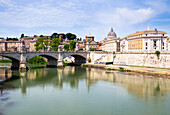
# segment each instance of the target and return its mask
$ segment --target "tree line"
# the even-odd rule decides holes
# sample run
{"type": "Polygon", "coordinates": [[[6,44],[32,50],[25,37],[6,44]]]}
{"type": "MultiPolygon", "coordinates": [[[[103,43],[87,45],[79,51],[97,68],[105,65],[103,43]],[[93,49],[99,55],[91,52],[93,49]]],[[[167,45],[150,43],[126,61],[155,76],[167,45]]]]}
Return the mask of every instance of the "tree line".
{"type": "MultiPolygon", "coordinates": [[[[58,51],[58,46],[60,45],[61,41],[62,40],[58,38],[54,38],[51,40],[50,38],[41,36],[41,37],[38,38],[34,46],[35,46],[35,50],[37,51],[42,50],[47,51],[47,50],[50,46],[51,49],[49,50],[58,51]]],[[[74,51],[74,50],[76,46],[76,41],[75,40],[71,40],[69,44],[65,44],[64,46],[64,50],[67,51],[72,50],[70,51],[74,51]]]]}

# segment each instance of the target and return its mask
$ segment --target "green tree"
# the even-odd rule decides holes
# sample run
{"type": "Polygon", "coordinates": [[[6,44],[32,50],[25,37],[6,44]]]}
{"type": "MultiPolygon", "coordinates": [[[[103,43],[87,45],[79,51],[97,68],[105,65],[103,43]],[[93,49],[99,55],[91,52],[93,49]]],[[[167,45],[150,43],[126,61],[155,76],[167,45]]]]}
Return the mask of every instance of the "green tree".
{"type": "Polygon", "coordinates": [[[44,45],[46,50],[48,49],[49,43],[48,39],[44,41],[44,45]]]}
{"type": "Polygon", "coordinates": [[[79,48],[79,51],[82,51],[83,49],[84,48],[79,48]]]}
{"type": "Polygon", "coordinates": [[[27,61],[28,63],[33,64],[45,64],[46,62],[43,57],[39,56],[36,56],[32,58],[27,61]]]}
{"type": "Polygon", "coordinates": [[[60,44],[60,39],[58,38],[53,38],[52,41],[52,43],[50,44],[52,48],[52,50],[57,51],[58,51],[58,47],[60,44]]]}
{"type": "Polygon", "coordinates": [[[59,36],[59,34],[57,33],[53,33],[51,36],[51,40],[55,38],[58,38],[59,36]]]}
{"type": "Polygon", "coordinates": [[[94,51],[94,49],[90,47],[89,49],[90,51],[94,51]]]}
{"type": "Polygon", "coordinates": [[[21,38],[25,37],[24,36],[24,34],[21,34],[21,38]]]}
{"type": "Polygon", "coordinates": [[[70,42],[70,50],[73,51],[74,51],[74,50],[76,46],[76,41],[72,40],[70,42]]]}
{"type": "Polygon", "coordinates": [[[35,50],[37,51],[41,49],[47,50],[49,43],[48,42],[48,38],[45,39],[44,37],[39,37],[36,42],[34,46],[35,46],[35,50]]]}
{"type": "Polygon", "coordinates": [[[69,44],[65,44],[64,46],[64,50],[66,51],[70,51],[69,50],[70,45],[69,44]]]}
{"type": "Polygon", "coordinates": [[[77,36],[76,35],[71,33],[67,33],[66,36],[69,40],[75,40],[77,36]]]}

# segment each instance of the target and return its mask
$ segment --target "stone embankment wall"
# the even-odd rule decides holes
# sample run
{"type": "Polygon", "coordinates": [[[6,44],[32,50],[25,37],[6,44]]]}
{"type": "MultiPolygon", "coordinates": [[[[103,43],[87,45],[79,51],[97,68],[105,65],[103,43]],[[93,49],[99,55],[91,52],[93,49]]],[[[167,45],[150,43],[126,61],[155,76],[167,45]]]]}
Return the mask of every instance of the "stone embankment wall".
{"type": "Polygon", "coordinates": [[[116,54],[105,52],[90,52],[90,56],[89,54],[91,61],[91,63],[102,62],[113,62],[114,56],[116,54]]]}
{"type": "Polygon", "coordinates": [[[116,56],[114,58],[113,64],[126,65],[144,66],[153,67],[166,68],[170,68],[170,53],[160,53],[160,55],[158,56],[154,53],[116,53],[116,56]]]}

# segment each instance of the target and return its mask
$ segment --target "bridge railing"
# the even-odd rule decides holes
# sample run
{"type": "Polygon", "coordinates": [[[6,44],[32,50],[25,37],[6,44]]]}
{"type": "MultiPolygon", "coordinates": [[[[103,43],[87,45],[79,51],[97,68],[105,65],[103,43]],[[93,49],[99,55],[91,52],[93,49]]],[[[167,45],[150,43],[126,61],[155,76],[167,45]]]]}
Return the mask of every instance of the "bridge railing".
{"type": "MultiPolygon", "coordinates": [[[[90,51],[88,51],[23,51],[23,53],[86,53],[90,51]]],[[[0,53],[21,53],[21,51],[1,51],[0,53]]]]}

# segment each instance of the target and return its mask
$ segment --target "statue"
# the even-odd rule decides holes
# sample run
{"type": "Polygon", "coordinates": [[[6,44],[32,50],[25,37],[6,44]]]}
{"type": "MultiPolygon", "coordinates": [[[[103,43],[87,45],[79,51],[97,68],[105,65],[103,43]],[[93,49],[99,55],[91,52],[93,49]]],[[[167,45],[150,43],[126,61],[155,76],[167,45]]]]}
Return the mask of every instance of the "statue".
{"type": "Polygon", "coordinates": [[[58,46],[58,51],[63,51],[63,46],[61,45],[58,46]]]}
{"type": "Polygon", "coordinates": [[[79,49],[79,45],[77,41],[75,51],[78,51],[79,49]]]}

